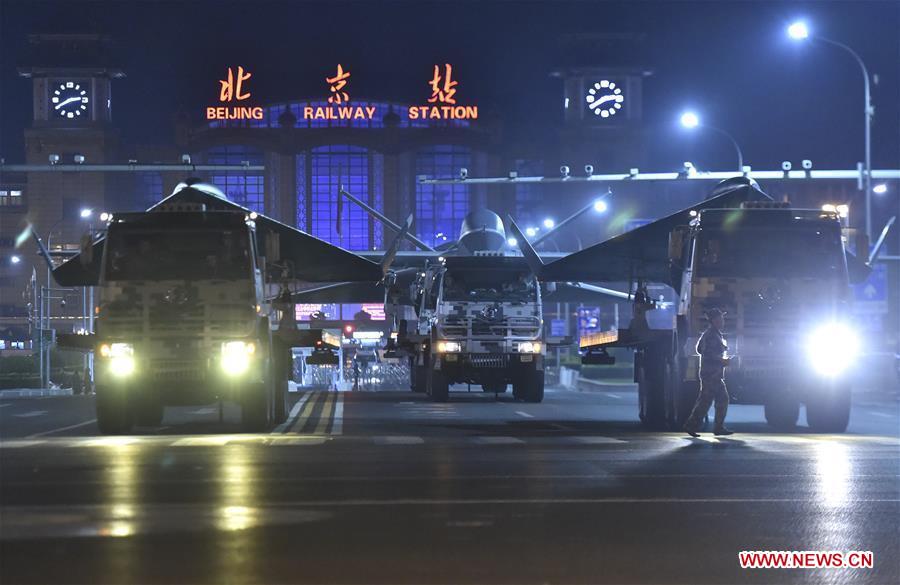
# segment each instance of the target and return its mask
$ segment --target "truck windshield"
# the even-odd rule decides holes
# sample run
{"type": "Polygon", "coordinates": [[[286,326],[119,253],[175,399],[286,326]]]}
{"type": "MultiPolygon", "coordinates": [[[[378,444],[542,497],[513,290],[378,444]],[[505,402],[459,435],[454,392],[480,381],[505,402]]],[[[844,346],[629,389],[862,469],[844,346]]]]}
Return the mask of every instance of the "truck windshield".
{"type": "Polygon", "coordinates": [[[444,275],[443,286],[443,299],[451,301],[506,301],[527,302],[535,300],[535,280],[529,273],[494,271],[474,271],[449,271],[444,275]]]}
{"type": "Polygon", "coordinates": [[[843,249],[839,230],[825,228],[821,226],[799,229],[782,228],[745,230],[738,232],[715,229],[704,229],[698,239],[695,254],[695,267],[698,276],[773,277],[785,278],[798,277],[840,278],[844,273],[843,249]]]}
{"type": "Polygon", "coordinates": [[[230,280],[245,279],[249,277],[251,265],[248,234],[244,231],[226,229],[210,230],[130,229],[123,225],[118,229],[111,229],[107,246],[106,281],[154,280],[230,280]]]}

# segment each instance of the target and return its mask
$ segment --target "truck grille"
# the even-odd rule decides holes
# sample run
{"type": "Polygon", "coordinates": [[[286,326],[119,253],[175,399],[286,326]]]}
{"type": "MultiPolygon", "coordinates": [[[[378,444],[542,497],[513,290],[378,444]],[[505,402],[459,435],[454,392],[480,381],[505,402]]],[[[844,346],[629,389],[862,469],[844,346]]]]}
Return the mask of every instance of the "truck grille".
{"type": "Polygon", "coordinates": [[[154,360],[151,364],[151,369],[150,376],[154,382],[160,383],[173,382],[200,382],[205,380],[207,375],[207,368],[206,363],[163,360],[154,360]]]}
{"type": "Polygon", "coordinates": [[[440,327],[443,336],[451,338],[472,337],[515,337],[532,339],[540,335],[541,322],[538,317],[511,317],[493,322],[466,316],[459,316],[449,315],[440,327]]]}
{"type": "Polygon", "coordinates": [[[471,366],[477,368],[502,368],[505,364],[505,356],[498,354],[469,354],[468,361],[471,366]]]}

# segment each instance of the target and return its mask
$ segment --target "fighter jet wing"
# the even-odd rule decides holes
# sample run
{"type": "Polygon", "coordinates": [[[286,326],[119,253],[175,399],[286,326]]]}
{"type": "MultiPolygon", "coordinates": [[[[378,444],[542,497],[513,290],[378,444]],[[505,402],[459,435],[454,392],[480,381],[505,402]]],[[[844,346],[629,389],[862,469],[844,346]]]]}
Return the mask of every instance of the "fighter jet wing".
{"type": "MultiPolygon", "coordinates": [[[[343,249],[293,227],[261,214],[256,214],[257,240],[260,250],[264,250],[266,238],[277,238],[280,250],[279,263],[289,263],[292,267],[292,278],[313,282],[365,281],[377,282],[382,276],[382,269],[379,263],[343,249]]],[[[195,210],[202,204],[207,211],[240,211],[250,214],[251,210],[232,202],[203,185],[194,184],[181,189],[149,208],[146,212],[160,212],[160,208],[195,210]]],[[[100,264],[105,240],[101,238],[93,244],[91,261],[84,263],[78,253],[53,270],[54,279],[62,286],[95,286],[99,280],[100,264]]]]}
{"type": "Polygon", "coordinates": [[[540,267],[540,278],[544,281],[576,281],[599,282],[628,281],[639,278],[648,281],[670,284],[671,277],[668,259],[668,234],[678,225],[688,225],[695,213],[703,209],[736,208],[744,201],[767,200],[771,198],[748,182],[723,191],[700,203],[663,218],[540,267]]]}

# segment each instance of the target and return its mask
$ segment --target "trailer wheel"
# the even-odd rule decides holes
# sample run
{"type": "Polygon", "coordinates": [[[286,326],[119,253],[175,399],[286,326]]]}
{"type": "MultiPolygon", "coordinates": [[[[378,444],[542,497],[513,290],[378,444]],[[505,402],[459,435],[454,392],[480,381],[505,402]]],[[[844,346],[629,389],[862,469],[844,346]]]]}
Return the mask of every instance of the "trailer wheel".
{"type": "Polygon", "coordinates": [[[848,386],[829,388],[825,387],[819,390],[823,393],[806,401],[807,421],[809,426],[814,432],[829,433],[843,433],[848,426],[851,406],[851,391],[848,386]]]}
{"type": "Polygon", "coordinates": [[[132,414],[128,399],[128,388],[107,386],[103,384],[96,384],[96,399],[95,403],[98,427],[101,433],[109,435],[124,434],[130,432],[133,424],[132,414]]]}
{"type": "Polygon", "coordinates": [[[667,359],[661,347],[651,346],[643,350],[643,356],[639,361],[640,365],[637,372],[638,376],[639,412],[640,419],[647,428],[653,430],[666,430],[666,398],[665,393],[666,387],[667,359]]]}
{"type": "Polygon", "coordinates": [[[780,393],[769,398],[764,406],[766,422],[777,430],[790,431],[796,426],[799,416],[799,402],[795,396],[787,393],[780,393]]]}
{"type": "Polygon", "coordinates": [[[433,402],[447,402],[449,398],[449,383],[442,371],[433,367],[432,362],[427,369],[427,393],[433,402]]]}

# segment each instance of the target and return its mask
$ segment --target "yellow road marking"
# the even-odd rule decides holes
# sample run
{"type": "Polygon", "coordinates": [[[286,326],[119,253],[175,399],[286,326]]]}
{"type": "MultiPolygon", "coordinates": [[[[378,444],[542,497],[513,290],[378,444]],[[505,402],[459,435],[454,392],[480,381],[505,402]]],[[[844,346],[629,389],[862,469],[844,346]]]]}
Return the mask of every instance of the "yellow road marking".
{"type": "Polygon", "coordinates": [[[319,421],[313,433],[313,434],[318,435],[324,434],[333,413],[332,405],[333,407],[334,394],[328,391],[325,403],[319,417],[319,421]]]}
{"type": "Polygon", "coordinates": [[[321,394],[320,392],[316,392],[310,397],[296,421],[289,431],[290,432],[299,432],[304,426],[308,418],[312,412],[321,394]]]}

